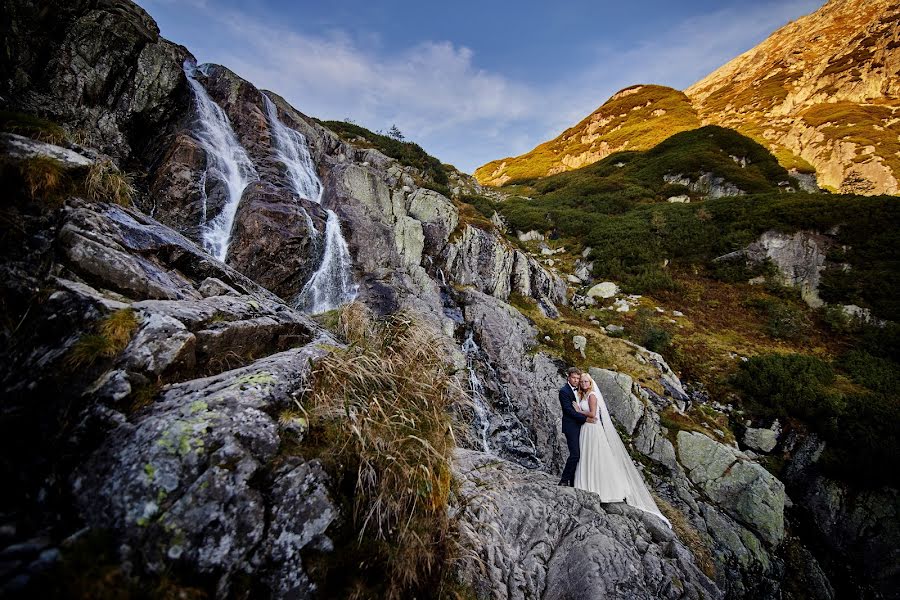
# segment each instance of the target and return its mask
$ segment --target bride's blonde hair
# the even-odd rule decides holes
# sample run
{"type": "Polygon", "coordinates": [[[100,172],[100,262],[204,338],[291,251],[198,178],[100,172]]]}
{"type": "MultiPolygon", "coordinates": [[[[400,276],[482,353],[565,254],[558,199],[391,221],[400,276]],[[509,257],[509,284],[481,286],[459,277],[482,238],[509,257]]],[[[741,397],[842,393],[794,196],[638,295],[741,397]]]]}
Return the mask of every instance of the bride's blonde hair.
{"type": "Polygon", "coordinates": [[[578,387],[578,391],[579,397],[583,397],[585,395],[586,391],[582,389],[581,381],[585,378],[591,383],[591,387],[587,391],[588,393],[592,387],[595,385],[594,381],[590,374],[586,372],[582,372],[579,381],[578,387]]]}

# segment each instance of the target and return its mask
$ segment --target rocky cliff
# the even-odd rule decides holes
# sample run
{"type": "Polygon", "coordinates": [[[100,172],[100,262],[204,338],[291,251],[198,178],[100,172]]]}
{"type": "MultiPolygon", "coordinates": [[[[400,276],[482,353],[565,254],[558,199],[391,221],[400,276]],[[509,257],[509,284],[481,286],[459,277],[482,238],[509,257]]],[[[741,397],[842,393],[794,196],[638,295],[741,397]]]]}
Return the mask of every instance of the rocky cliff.
{"type": "MultiPolygon", "coordinates": [[[[3,27],[8,51],[1,64],[3,109],[35,114],[63,125],[52,143],[5,134],[2,172],[11,199],[3,208],[2,270],[2,434],[4,490],[0,518],[3,595],[59,596],[119,589],[225,597],[316,598],[337,575],[346,587],[365,566],[345,561],[353,491],[336,466],[309,454],[309,424],[302,411],[319,364],[350,344],[325,327],[336,312],[311,318],[303,309],[308,282],[346,251],[354,295],[376,315],[411,314],[432,325],[447,369],[468,395],[453,468],[456,491],[450,506],[461,551],[439,576],[477,597],[778,598],[806,581],[815,597],[833,598],[831,585],[815,556],[792,533],[791,503],[781,482],[761,465],[756,453],[719,428],[726,409],[688,391],[659,354],[601,334],[590,339],[620,353],[621,370],[593,370],[626,442],[673,528],[624,505],[599,505],[590,494],[553,485],[564,457],[556,395],[565,363],[538,322],[565,322],[572,291],[563,275],[460,202],[425,187],[424,173],[373,150],[351,145],[271,92],[262,92],[221,65],[197,65],[188,51],[163,40],[149,15],[126,0],[84,0],[41,11],[29,2],[13,2],[3,27]],[[123,181],[119,169],[135,173],[134,207],[109,202],[109,181],[123,181]],[[225,244],[210,244],[212,231],[228,216],[225,244]],[[698,411],[711,416],[704,426],[676,426],[698,411]],[[73,574],[80,587],[59,589],[73,574]]],[[[888,559],[872,561],[869,575],[885,590],[895,578],[888,559]]],[[[857,543],[836,546],[836,554],[885,546],[857,527],[857,543]]],[[[863,515],[868,504],[849,499],[834,510],[863,515]]]]}

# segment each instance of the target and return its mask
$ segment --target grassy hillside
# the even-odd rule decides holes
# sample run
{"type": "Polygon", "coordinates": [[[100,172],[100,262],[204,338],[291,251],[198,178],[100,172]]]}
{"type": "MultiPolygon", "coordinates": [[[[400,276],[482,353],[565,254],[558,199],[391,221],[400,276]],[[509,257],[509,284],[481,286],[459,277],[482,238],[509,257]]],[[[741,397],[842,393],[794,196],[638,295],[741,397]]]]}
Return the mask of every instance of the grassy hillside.
{"type": "Polygon", "coordinates": [[[622,90],[613,96],[593,113],[553,140],[543,143],[524,155],[493,161],[477,169],[473,175],[484,185],[499,185],[542,177],[569,170],[595,162],[614,152],[625,150],[646,150],[674,134],[699,127],[700,121],[686,96],[677,90],[657,85],[638,85],[622,90]]]}
{"type": "Polygon", "coordinates": [[[419,145],[411,142],[402,141],[376,133],[358,125],[341,121],[321,121],[322,125],[333,131],[346,141],[358,146],[374,148],[405,165],[411,166],[423,173],[428,182],[442,186],[446,186],[449,181],[447,173],[441,161],[425,152],[419,145]]]}
{"type": "MultiPolygon", "coordinates": [[[[590,321],[624,326],[625,337],[661,353],[686,381],[703,383],[716,399],[732,403],[742,411],[729,423],[707,424],[708,416],[700,408],[685,415],[663,414],[669,429],[714,428],[727,436],[739,436],[746,418],[779,419],[788,426],[816,430],[828,443],[824,461],[832,475],[870,485],[897,484],[897,477],[875,466],[900,459],[896,422],[900,409],[895,384],[900,376],[900,327],[900,232],[889,224],[900,222],[900,203],[896,197],[786,193],[779,184],[789,179],[787,172],[763,146],[733,131],[715,126],[676,134],[649,151],[617,153],[582,169],[504,188],[510,195],[502,202],[480,197],[465,198],[487,216],[500,211],[513,230],[544,232],[549,246],[566,250],[553,256],[553,267],[568,271],[588,246],[595,278],[619,282],[627,293],[643,294],[625,314],[600,304],[580,310],[563,309],[561,320],[548,320],[521,298],[518,305],[532,317],[548,341],[543,349],[572,363],[626,370],[644,384],[639,367],[590,321]],[[860,305],[891,321],[884,328],[850,321],[836,308],[812,309],[802,301],[797,290],[780,286],[771,265],[748,266],[742,261],[722,263],[711,259],[746,246],[767,230],[828,232],[834,244],[828,255],[819,294],[828,302],[860,305]],[[677,173],[693,178],[706,171],[740,187],[747,195],[704,200],[694,193],[690,204],[666,202],[669,196],[688,192],[683,186],[667,184],[662,176],[677,173]],[[575,334],[588,338],[589,354],[583,362],[569,342],[575,334]],[[749,285],[749,278],[763,276],[765,285],[749,285]],[[731,157],[747,160],[744,168],[731,157]]],[[[773,458],[769,466],[777,473],[781,463],[773,458]]],[[[536,241],[522,244],[534,252],[536,241]]]]}

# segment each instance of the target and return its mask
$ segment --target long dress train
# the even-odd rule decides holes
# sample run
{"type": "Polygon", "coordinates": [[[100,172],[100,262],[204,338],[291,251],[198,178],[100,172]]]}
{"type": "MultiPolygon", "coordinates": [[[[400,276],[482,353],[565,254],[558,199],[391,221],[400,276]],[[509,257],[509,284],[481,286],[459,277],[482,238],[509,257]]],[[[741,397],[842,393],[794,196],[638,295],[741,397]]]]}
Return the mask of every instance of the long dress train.
{"type": "MultiPolygon", "coordinates": [[[[581,427],[580,442],[580,458],[574,478],[574,487],[599,494],[601,502],[624,502],[641,510],[655,515],[661,519],[670,527],[672,526],[659,510],[644,481],[631,459],[614,426],[602,396],[595,384],[591,391],[597,398],[595,418],[599,415],[597,423],[586,423],[581,427]]],[[[588,394],[578,403],[582,411],[589,410],[588,394]]]]}

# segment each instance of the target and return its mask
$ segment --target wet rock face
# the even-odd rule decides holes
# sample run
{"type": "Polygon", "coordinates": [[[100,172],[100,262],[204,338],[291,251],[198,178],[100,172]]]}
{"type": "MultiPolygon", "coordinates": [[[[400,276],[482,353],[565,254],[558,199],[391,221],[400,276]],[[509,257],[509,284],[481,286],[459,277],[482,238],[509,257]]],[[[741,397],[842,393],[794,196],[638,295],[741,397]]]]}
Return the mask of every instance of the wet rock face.
{"type": "Polygon", "coordinates": [[[465,321],[470,324],[483,354],[477,357],[475,368],[487,392],[488,441],[493,450],[503,457],[530,468],[540,468],[551,473],[560,474],[568,454],[561,431],[561,411],[558,400],[558,389],[565,381],[557,364],[544,353],[531,354],[537,332],[528,320],[511,306],[492,296],[473,290],[468,290],[461,294],[465,321]]]}
{"type": "Polygon", "coordinates": [[[269,582],[278,597],[308,597],[314,588],[303,571],[300,553],[305,547],[331,548],[325,530],[339,515],[325,488],[327,478],[318,463],[296,460],[272,474],[270,466],[282,440],[275,417],[304,386],[311,360],[323,353],[312,346],[271,356],[241,369],[172,386],[141,416],[115,429],[75,475],[72,483],[76,501],[89,526],[113,530],[125,542],[123,560],[136,560],[152,574],[183,564],[200,573],[217,576],[219,593],[227,593],[232,576],[273,569],[269,582]]]}
{"type": "Polygon", "coordinates": [[[463,495],[471,498],[470,503],[458,512],[464,535],[481,561],[465,560],[460,568],[460,578],[474,588],[478,597],[513,598],[723,598],[724,594],[697,567],[689,551],[662,522],[652,516],[622,504],[599,504],[592,494],[571,488],[558,488],[551,477],[538,471],[530,471],[480,453],[459,450],[454,468],[462,483],[463,495]]]}
{"type": "Polygon", "coordinates": [[[238,208],[227,259],[228,264],[286,300],[296,296],[320,262],[323,243],[320,229],[324,229],[324,210],[311,202],[301,200],[286,189],[260,182],[254,182],[245,190],[238,208]],[[314,222],[305,220],[307,215],[314,215],[320,223],[319,229],[308,227],[314,222]]]}

